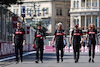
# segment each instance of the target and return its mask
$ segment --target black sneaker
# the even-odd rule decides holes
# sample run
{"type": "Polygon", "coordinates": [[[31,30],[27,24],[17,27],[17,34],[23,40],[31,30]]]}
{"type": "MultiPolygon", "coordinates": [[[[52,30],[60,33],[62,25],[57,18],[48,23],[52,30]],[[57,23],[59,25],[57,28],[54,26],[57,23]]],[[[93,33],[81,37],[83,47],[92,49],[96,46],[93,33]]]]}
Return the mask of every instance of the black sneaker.
{"type": "Polygon", "coordinates": [[[24,60],[21,60],[21,64],[23,61],[24,60]]]}
{"type": "Polygon", "coordinates": [[[40,62],[43,63],[43,61],[40,62]]]}
{"type": "Polygon", "coordinates": [[[35,63],[39,63],[38,59],[37,61],[36,59],[35,63]]]}
{"type": "Polygon", "coordinates": [[[78,63],[78,59],[77,60],[76,58],[75,63],[78,63]]]}
{"type": "Polygon", "coordinates": [[[18,62],[20,61],[16,61],[16,64],[20,63],[18,62]]]}
{"type": "Polygon", "coordinates": [[[56,62],[59,63],[59,61],[56,62]]]}
{"type": "Polygon", "coordinates": [[[89,60],[89,64],[91,61],[91,57],[89,60]]]}
{"type": "Polygon", "coordinates": [[[63,62],[63,58],[61,58],[61,62],[63,62]]]}
{"type": "Polygon", "coordinates": [[[93,64],[94,62],[94,60],[92,59],[93,64]]]}

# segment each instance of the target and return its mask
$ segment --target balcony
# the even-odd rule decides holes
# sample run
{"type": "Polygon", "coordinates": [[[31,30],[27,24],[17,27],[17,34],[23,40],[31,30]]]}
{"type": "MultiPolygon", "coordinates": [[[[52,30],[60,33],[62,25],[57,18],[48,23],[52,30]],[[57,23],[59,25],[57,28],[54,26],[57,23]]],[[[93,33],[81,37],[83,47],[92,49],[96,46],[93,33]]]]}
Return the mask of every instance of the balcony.
{"type": "Polygon", "coordinates": [[[86,7],[82,7],[80,8],[72,8],[70,9],[70,13],[73,12],[77,13],[78,12],[94,12],[97,11],[95,12],[100,11],[100,8],[99,7],[95,7],[87,8],[89,7],[84,8],[86,7]]]}
{"type": "Polygon", "coordinates": [[[95,12],[100,11],[100,9],[99,5],[98,0],[82,0],[84,1],[80,1],[82,2],[78,4],[79,3],[73,5],[78,7],[70,8],[70,13],[73,12],[71,13],[76,12],[74,13],[79,12],[93,12],[97,11],[95,12]]]}

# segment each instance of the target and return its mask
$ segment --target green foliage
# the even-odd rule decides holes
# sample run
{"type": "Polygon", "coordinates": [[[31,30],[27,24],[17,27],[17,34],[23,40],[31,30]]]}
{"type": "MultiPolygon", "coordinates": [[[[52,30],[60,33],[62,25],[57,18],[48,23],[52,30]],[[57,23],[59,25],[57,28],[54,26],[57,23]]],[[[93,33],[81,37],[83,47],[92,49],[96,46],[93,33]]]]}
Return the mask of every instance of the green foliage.
{"type": "Polygon", "coordinates": [[[0,0],[0,4],[2,4],[9,5],[18,3],[18,1],[21,1],[19,4],[23,4],[22,1],[22,0],[0,0]]]}
{"type": "Polygon", "coordinates": [[[42,30],[46,32],[47,30],[46,26],[44,25],[45,23],[41,21],[36,21],[38,22],[32,23],[29,25],[33,27],[33,28],[37,30],[38,23],[39,24],[41,24],[42,30]]]}

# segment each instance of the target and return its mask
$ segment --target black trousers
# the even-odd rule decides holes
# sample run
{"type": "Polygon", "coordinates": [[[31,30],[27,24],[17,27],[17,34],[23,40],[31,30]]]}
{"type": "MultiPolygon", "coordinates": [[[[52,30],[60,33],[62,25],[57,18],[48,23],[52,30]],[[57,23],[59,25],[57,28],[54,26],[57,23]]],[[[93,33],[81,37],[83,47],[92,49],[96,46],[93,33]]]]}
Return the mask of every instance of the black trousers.
{"type": "Polygon", "coordinates": [[[23,47],[22,43],[15,43],[15,49],[16,61],[19,61],[18,55],[18,51],[20,51],[20,58],[22,62],[23,59],[22,55],[23,53],[23,47]]]}
{"type": "Polygon", "coordinates": [[[36,48],[36,60],[40,61],[39,60],[39,50],[40,52],[40,59],[42,62],[43,58],[43,44],[41,45],[39,47],[39,44],[36,48]]]}
{"type": "Polygon", "coordinates": [[[95,54],[95,44],[91,44],[93,45],[89,45],[89,58],[91,55],[91,46],[92,48],[92,58],[94,58],[95,54]]]}
{"type": "Polygon", "coordinates": [[[61,51],[61,60],[63,57],[63,47],[56,47],[56,51],[57,61],[59,61],[59,50],[62,50],[61,51]],[[59,49],[59,48],[60,48],[61,49],[59,49]]]}
{"type": "Polygon", "coordinates": [[[75,44],[73,45],[74,53],[74,60],[78,60],[80,55],[80,44],[75,44]]]}
{"type": "Polygon", "coordinates": [[[89,40],[89,45],[88,43],[89,49],[89,58],[91,55],[91,48],[92,50],[92,58],[94,58],[95,54],[95,49],[96,41],[94,40],[89,40]]]}

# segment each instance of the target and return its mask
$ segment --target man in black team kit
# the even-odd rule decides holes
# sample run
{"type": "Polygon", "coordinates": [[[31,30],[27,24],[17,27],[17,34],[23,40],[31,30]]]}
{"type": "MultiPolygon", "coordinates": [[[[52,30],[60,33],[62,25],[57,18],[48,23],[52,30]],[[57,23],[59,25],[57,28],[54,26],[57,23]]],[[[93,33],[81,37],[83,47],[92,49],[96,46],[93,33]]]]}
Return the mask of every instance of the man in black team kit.
{"type": "Polygon", "coordinates": [[[64,48],[63,38],[64,34],[66,36],[65,32],[62,28],[62,23],[58,23],[58,28],[55,32],[53,39],[53,43],[56,39],[56,51],[57,59],[57,63],[59,63],[59,50],[61,50],[61,62],[63,62],[63,46],[64,48]]]}
{"type": "Polygon", "coordinates": [[[38,28],[38,29],[35,33],[34,39],[33,42],[34,45],[36,42],[36,46],[35,44],[36,47],[36,61],[34,62],[38,63],[39,61],[39,49],[40,51],[40,60],[42,64],[43,62],[43,52],[44,44],[43,40],[46,39],[44,31],[41,29],[41,25],[39,23],[38,28]],[[34,43],[34,42],[35,42],[35,43],[34,43]]]}
{"type": "Polygon", "coordinates": [[[18,54],[18,49],[20,51],[20,55],[21,63],[23,61],[22,57],[23,51],[23,45],[25,45],[25,37],[26,39],[25,31],[22,27],[21,29],[21,22],[17,22],[17,29],[14,30],[14,33],[12,39],[13,46],[15,46],[15,50],[16,58],[16,65],[19,61],[18,54]]]}
{"type": "Polygon", "coordinates": [[[74,53],[74,57],[75,63],[77,63],[79,59],[80,52],[80,48],[83,40],[82,30],[79,30],[78,25],[75,25],[75,28],[72,32],[70,39],[70,43],[72,46],[72,37],[73,39],[73,45],[74,53]],[[82,40],[81,38],[82,35],[82,40]]]}

